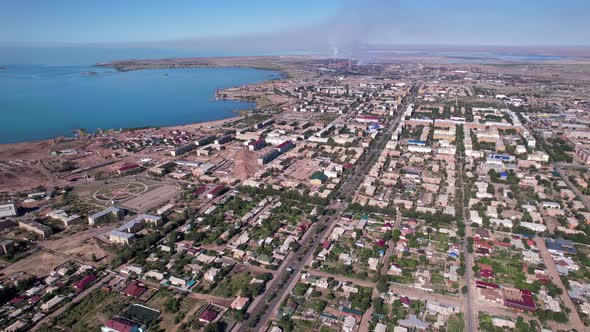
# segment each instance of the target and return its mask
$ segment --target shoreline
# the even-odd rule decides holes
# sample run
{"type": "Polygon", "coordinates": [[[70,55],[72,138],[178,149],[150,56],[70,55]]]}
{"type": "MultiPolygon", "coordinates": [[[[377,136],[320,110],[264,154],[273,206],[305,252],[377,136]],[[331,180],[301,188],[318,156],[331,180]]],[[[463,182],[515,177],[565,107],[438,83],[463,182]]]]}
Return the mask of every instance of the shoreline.
{"type": "Polygon", "coordinates": [[[245,68],[268,70],[286,71],[285,65],[297,61],[305,61],[316,58],[312,56],[240,56],[236,57],[201,57],[179,58],[143,59],[119,60],[114,60],[95,64],[96,67],[111,68],[121,71],[129,71],[145,69],[162,69],[185,68],[245,68]]]}
{"type": "MultiPolygon", "coordinates": [[[[193,129],[198,129],[202,127],[220,126],[228,122],[236,121],[242,119],[245,115],[234,115],[227,118],[215,120],[210,120],[176,125],[168,126],[147,126],[139,128],[121,128],[115,130],[127,131],[158,129],[168,129],[170,130],[182,128],[193,129]]],[[[67,140],[70,139],[74,142],[80,140],[74,137],[60,136],[56,136],[56,137],[44,139],[7,143],[0,143],[0,148],[11,146],[31,144],[51,144],[56,143],[55,140],[63,139],[67,140]]],[[[249,110],[239,109],[230,112],[237,112],[246,111],[251,112],[257,110],[255,109],[249,110]]],[[[81,129],[74,129],[73,132],[79,131],[81,129]]],[[[107,130],[114,130],[116,129],[104,129],[107,130]]]]}
{"type": "Polygon", "coordinates": [[[305,56],[247,56],[225,57],[201,57],[179,58],[142,59],[120,60],[115,60],[93,64],[96,68],[107,68],[121,72],[144,70],[167,69],[178,69],[219,68],[245,68],[257,70],[270,70],[279,72],[280,77],[266,81],[265,82],[283,79],[287,79],[293,77],[289,66],[295,63],[308,61],[314,59],[323,59],[320,57],[307,55],[305,56]]]}
{"type": "MultiPolygon", "coordinates": [[[[144,67],[128,69],[118,69],[115,64],[121,62],[132,62],[137,60],[117,60],[108,62],[95,64],[94,67],[109,68],[122,72],[141,70],[175,69],[198,68],[248,68],[258,70],[270,70],[279,72],[279,77],[269,79],[261,81],[232,87],[224,89],[216,89],[220,91],[262,84],[291,77],[285,68],[277,66],[275,68],[249,65],[222,65],[208,64],[201,66],[172,66],[150,67],[144,67]]],[[[123,131],[144,130],[157,128],[162,129],[185,128],[197,129],[206,126],[220,126],[228,122],[237,121],[246,115],[236,114],[243,111],[254,112],[259,110],[258,102],[241,98],[220,98],[220,100],[233,100],[252,103],[255,105],[250,109],[241,109],[229,110],[232,114],[228,117],[223,119],[177,124],[179,125],[158,126],[156,125],[150,126],[122,128],[111,128],[102,130],[119,130],[123,131]]],[[[79,132],[85,128],[71,129],[72,136],[59,135],[50,138],[35,140],[28,140],[17,142],[0,143],[0,149],[18,145],[35,144],[53,144],[60,139],[71,139],[74,141],[80,140],[75,137],[75,133],[79,132]]],[[[225,58],[193,58],[196,59],[227,59],[225,58]]],[[[161,61],[157,59],[153,60],[140,60],[143,61],[161,61]]],[[[0,66],[0,71],[6,67],[0,66]]],[[[173,61],[178,59],[165,59],[173,61]]],[[[231,59],[242,59],[241,57],[231,59]]],[[[96,132],[97,128],[92,132],[96,132]]]]}

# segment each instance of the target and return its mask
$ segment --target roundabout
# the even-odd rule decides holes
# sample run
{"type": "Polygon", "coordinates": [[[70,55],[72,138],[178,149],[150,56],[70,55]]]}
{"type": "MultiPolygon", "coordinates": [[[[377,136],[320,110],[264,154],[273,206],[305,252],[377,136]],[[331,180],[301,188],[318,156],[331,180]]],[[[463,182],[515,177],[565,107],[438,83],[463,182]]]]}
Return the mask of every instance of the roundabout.
{"type": "Polygon", "coordinates": [[[99,202],[106,203],[112,201],[123,201],[133,197],[136,197],[144,193],[148,190],[148,186],[146,184],[139,182],[128,182],[126,183],[120,183],[109,185],[99,189],[93,194],[93,198],[99,202]]]}

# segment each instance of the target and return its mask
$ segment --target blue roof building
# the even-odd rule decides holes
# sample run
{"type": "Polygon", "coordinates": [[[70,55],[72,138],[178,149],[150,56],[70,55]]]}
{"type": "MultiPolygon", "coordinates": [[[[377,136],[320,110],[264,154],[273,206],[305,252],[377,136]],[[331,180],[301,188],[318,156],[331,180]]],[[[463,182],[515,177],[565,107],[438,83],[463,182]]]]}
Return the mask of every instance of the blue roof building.
{"type": "Polygon", "coordinates": [[[566,254],[571,254],[573,255],[577,253],[577,251],[574,245],[573,241],[568,240],[560,238],[558,239],[547,239],[546,242],[547,249],[551,252],[554,252],[566,254]]]}

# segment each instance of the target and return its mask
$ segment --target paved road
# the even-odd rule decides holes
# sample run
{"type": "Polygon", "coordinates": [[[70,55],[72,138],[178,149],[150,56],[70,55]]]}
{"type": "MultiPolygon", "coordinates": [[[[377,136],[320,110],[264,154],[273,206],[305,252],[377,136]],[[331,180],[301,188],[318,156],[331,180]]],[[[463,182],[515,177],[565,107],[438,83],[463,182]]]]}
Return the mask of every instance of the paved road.
{"type": "MultiPolygon", "coordinates": [[[[333,215],[323,216],[307,231],[302,240],[298,251],[289,255],[281,265],[275,277],[267,286],[267,290],[259,297],[268,299],[271,295],[275,296],[269,301],[261,301],[251,306],[251,315],[249,319],[234,329],[234,331],[259,331],[264,329],[275,314],[282,303],[288,296],[299,280],[302,268],[311,261],[315,250],[336,224],[339,217],[346,207],[346,203],[335,200],[329,206],[336,211],[333,215]],[[288,266],[292,269],[285,282],[281,282],[288,266]],[[253,328],[249,320],[258,317],[258,321],[253,328]]],[[[400,110],[393,120],[389,123],[388,127],[380,133],[365,152],[348,177],[336,192],[336,197],[344,198],[346,202],[351,200],[365,175],[369,169],[377,160],[381,152],[390,138],[396,125],[401,119],[403,112],[409,103],[413,101],[418,91],[418,86],[414,85],[410,90],[409,94],[400,105],[400,110]]]]}
{"type": "Polygon", "coordinates": [[[469,252],[468,239],[472,234],[469,218],[469,210],[467,206],[466,198],[465,194],[464,171],[463,155],[464,151],[458,151],[457,164],[458,180],[460,184],[461,194],[461,207],[463,214],[463,219],[465,226],[465,235],[463,239],[463,253],[465,261],[465,272],[464,276],[465,286],[467,286],[467,293],[464,297],[463,306],[463,310],[465,321],[465,325],[466,331],[476,331],[477,323],[478,308],[477,307],[478,303],[476,298],[477,294],[475,284],[475,280],[472,270],[474,263],[474,256],[469,252]]]}
{"type": "MultiPolygon", "coordinates": [[[[472,235],[471,227],[467,225],[463,244],[464,248],[465,266],[465,272],[464,277],[467,288],[467,293],[464,297],[464,306],[463,310],[466,324],[466,331],[475,331],[475,327],[477,326],[477,319],[478,312],[476,296],[477,292],[475,285],[475,279],[473,275],[474,257],[468,251],[468,247],[467,238],[472,235]]],[[[466,223],[468,223],[467,219],[466,223]]]]}
{"type": "Polygon", "coordinates": [[[254,327],[250,327],[247,321],[233,329],[237,331],[262,331],[268,323],[269,319],[281,302],[289,293],[291,288],[294,287],[299,279],[302,263],[308,261],[313,255],[315,248],[320,244],[320,240],[330,227],[327,227],[322,231],[318,233],[319,228],[324,225],[334,224],[337,220],[336,215],[322,217],[308,230],[302,239],[300,248],[295,252],[290,254],[283,262],[272,280],[270,281],[264,294],[259,297],[267,300],[272,294],[276,295],[268,303],[268,308],[265,308],[266,302],[262,301],[253,304],[250,308],[251,315],[249,319],[259,316],[258,322],[254,327]],[[288,279],[285,283],[281,282],[286,274],[288,279]],[[287,272],[287,267],[291,267],[292,272],[287,272]],[[306,247],[310,248],[305,251],[306,247]]]}
{"type": "MultiPolygon", "coordinates": [[[[287,287],[283,290],[274,307],[271,307],[270,314],[270,320],[275,319],[281,304],[286,300],[299,281],[302,273],[303,272],[298,268],[297,272],[290,281],[287,287]]],[[[333,222],[328,226],[327,226],[322,234],[318,237],[319,243],[323,243],[327,239],[331,233],[333,229],[337,224],[337,222],[333,222]]],[[[314,257],[313,255],[314,249],[306,255],[305,259],[302,260],[301,266],[305,267],[310,265],[314,257]]],[[[337,221],[340,215],[337,215],[335,220],[337,221]]]]}
{"type": "MultiPolygon", "coordinates": [[[[264,329],[270,319],[272,314],[277,311],[281,303],[295,286],[300,277],[301,267],[311,260],[315,249],[336,223],[337,215],[323,216],[315,223],[310,228],[304,235],[301,240],[299,249],[295,252],[291,252],[285,259],[279,268],[274,274],[274,278],[268,283],[265,292],[261,295],[257,297],[249,307],[247,312],[250,316],[247,320],[235,326],[231,331],[256,331],[264,329]],[[251,327],[250,319],[259,316],[257,324],[253,327],[251,327]],[[269,302],[268,298],[274,294],[274,297],[269,302]],[[291,272],[287,272],[287,268],[292,268],[291,272]],[[321,227],[328,225],[320,232],[321,227]]],[[[328,207],[340,210],[344,209],[344,204],[339,202],[334,201],[328,207]]]]}
{"type": "Polygon", "coordinates": [[[396,126],[401,120],[401,118],[407,107],[409,105],[413,102],[420,86],[416,84],[410,89],[410,93],[404,99],[400,105],[394,119],[390,121],[388,126],[378,135],[365,152],[363,156],[365,159],[356,165],[353,173],[349,176],[341,187],[340,193],[343,198],[350,201],[360,186],[361,182],[370,169],[377,161],[382,151],[391,137],[396,126]]]}

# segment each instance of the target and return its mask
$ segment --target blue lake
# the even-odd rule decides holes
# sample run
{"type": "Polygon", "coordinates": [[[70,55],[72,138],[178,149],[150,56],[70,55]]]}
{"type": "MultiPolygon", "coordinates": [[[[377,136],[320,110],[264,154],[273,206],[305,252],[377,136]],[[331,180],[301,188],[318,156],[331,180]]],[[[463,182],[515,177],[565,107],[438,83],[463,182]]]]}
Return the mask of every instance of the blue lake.
{"type": "Polygon", "coordinates": [[[236,110],[253,108],[253,103],[234,101],[215,101],[215,90],[280,78],[282,74],[276,71],[241,68],[166,69],[123,72],[89,66],[47,66],[26,64],[22,65],[5,65],[6,69],[0,69],[0,143],[10,143],[46,139],[58,136],[71,136],[73,130],[83,128],[88,130],[153,126],[168,126],[223,119],[234,116],[236,110]],[[83,74],[94,70],[98,75],[83,74]]]}

